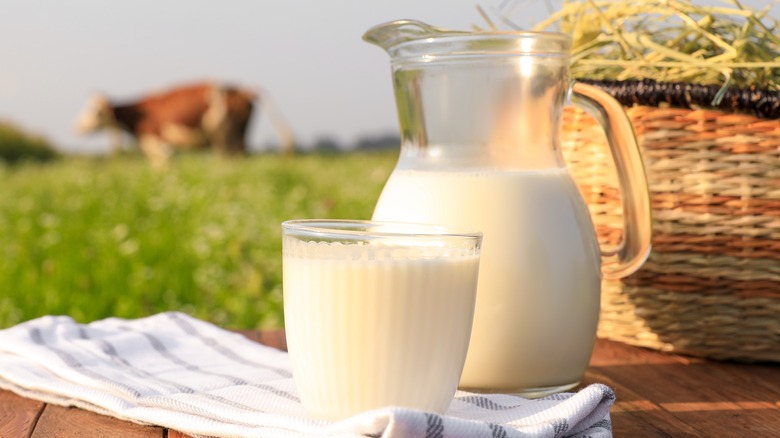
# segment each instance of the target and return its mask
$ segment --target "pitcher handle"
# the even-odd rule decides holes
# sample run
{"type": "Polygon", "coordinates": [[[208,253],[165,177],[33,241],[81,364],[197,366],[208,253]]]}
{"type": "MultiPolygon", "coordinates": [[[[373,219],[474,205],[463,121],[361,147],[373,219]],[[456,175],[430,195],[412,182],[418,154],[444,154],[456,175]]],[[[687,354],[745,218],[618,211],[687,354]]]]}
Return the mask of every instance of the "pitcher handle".
{"type": "Polygon", "coordinates": [[[645,170],[632,125],[621,104],[605,92],[593,86],[575,82],[572,87],[571,103],[587,112],[594,117],[605,131],[612,157],[618,172],[623,210],[623,235],[619,244],[615,249],[608,251],[601,249],[602,261],[602,275],[608,279],[617,279],[630,275],[640,268],[650,254],[652,233],[652,226],[650,201],[645,170]]]}

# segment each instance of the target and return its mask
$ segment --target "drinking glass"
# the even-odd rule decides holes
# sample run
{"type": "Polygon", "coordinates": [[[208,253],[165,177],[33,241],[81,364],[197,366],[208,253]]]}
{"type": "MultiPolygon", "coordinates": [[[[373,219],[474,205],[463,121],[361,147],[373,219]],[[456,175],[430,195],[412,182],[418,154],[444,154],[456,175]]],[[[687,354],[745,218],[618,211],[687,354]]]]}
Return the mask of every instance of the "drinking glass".
{"type": "Polygon", "coordinates": [[[456,233],[437,226],[363,221],[315,220],[296,220],[283,222],[283,274],[285,326],[294,379],[304,408],[314,417],[336,420],[369,410],[390,406],[404,407],[439,413],[446,411],[455,393],[467,352],[473,319],[482,233],[456,233]]]}

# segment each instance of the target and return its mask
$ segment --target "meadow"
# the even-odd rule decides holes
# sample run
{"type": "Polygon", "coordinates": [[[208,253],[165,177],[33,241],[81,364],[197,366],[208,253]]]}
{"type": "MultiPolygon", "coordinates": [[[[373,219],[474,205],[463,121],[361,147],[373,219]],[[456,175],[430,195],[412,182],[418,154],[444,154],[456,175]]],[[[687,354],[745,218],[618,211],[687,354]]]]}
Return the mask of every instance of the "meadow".
{"type": "Polygon", "coordinates": [[[169,170],[162,172],[152,170],[140,156],[125,156],[105,158],[65,158],[48,163],[0,166],[0,329],[43,315],[69,315],[81,323],[112,316],[135,318],[171,310],[181,311],[226,327],[239,328],[281,327],[283,323],[281,272],[281,221],[298,218],[369,218],[384,183],[395,163],[398,151],[310,154],[287,157],[264,153],[243,159],[228,159],[206,154],[177,156],[169,170]]]}

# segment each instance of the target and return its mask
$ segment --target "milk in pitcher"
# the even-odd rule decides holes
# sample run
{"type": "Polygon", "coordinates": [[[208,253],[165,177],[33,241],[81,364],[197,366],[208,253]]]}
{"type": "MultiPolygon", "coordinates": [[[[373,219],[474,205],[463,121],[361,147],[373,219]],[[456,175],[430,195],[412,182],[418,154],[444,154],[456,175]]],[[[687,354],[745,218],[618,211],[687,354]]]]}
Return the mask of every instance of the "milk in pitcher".
{"type": "Polygon", "coordinates": [[[373,220],[400,220],[441,225],[454,228],[482,230],[484,234],[476,305],[470,345],[460,384],[461,389],[498,392],[547,393],[551,387],[561,390],[577,385],[587,365],[594,345],[600,296],[600,255],[589,214],[577,192],[576,186],[564,168],[525,170],[500,170],[491,169],[417,170],[396,169],[388,181],[375,209],[373,220]],[[505,335],[496,336],[496,329],[505,335]]]}

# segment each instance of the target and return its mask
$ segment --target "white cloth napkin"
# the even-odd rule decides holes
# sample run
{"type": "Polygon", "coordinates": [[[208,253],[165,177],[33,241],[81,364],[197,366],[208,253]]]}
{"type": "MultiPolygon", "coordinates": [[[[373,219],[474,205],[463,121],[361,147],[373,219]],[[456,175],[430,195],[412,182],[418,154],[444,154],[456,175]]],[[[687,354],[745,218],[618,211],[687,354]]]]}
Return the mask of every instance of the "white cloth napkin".
{"type": "Polygon", "coordinates": [[[610,408],[616,396],[607,386],[592,384],[575,394],[567,393],[534,400],[507,395],[486,395],[458,392],[446,415],[390,407],[364,413],[339,422],[308,419],[299,401],[286,353],[251,341],[242,336],[180,313],[171,312],[136,320],[111,318],[83,325],[63,316],[47,316],[0,331],[0,387],[30,398],[61,405],[71,405],[130,421],[163,426],[197,436],[234,437],[307,437],[311,436],[435,438],[456,437],[611,437],[610,408]]]}

